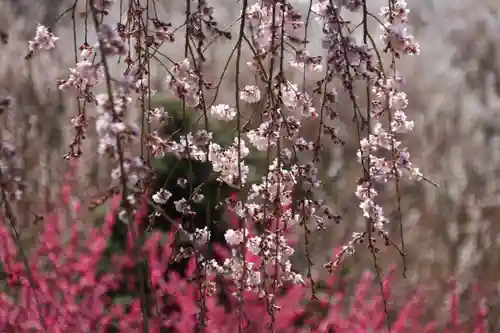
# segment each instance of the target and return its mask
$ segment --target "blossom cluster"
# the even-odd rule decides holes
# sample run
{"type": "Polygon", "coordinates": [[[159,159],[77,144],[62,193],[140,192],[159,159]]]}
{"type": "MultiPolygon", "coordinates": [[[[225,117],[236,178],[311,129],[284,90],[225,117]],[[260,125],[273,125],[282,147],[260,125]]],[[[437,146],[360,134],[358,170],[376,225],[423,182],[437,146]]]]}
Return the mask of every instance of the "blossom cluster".
{"type": "Polygon", "coordinates": [[[48,28],[38,23],[36,30],[36,34],[33,40],[29,42],[29,48],[30,52],[36,52],[42,50],[49,50],[55,48],[55,43],[59,38],[54,35],[48,28]]]}
{"type": "Polygon", "coordinates": [[[172,75],[169,75],[167,79],[167,84],[169,89],[175,96],[181,100],[185,101],[188,106],[198,106],[200,101],[199,88],[199,79],[198,75],[193,69],[189,59],[184,59],[180,64],[176,64],[172,70],[172,75]]]}
{"type": "MultiPolygon", "coordinates": [[[[266,295],[266,291],[263,287],[267,280],[277,283],[274,287],[282,287],[284,283],[291,281],[294,283],[304,283],[302,276],[292,271],[290,259],[294,252],[293,248],[289,246],[284,236],[278,233],[269,233],[263,237],[259,236],[251,236],[247,229],[229,229],[225,234],[225,238],[228,244],[233,247],[232,256],[226,260],[221,266],[212,261],[212,266],[218,272],[227,275],[229,274],[237,286],[243,285],[244,290],[255,292],[262,297],[266,295]],[[243,244],[249,252],[247,257],[240,256],[235,249],[243,244]],[[279,277],[275,277],[276,273],[279,277]]],[[[276,296],[267,292],[268,297],[276,296]]]]}

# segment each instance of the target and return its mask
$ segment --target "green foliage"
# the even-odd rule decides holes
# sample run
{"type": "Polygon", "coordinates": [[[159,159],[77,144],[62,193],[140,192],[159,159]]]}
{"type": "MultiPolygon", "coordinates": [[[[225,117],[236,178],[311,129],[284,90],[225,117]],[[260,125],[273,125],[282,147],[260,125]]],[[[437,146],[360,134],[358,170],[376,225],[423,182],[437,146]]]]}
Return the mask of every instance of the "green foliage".
{"type": "MultiPolygon", "coordinates": [[[[162,207],[166,215],[171,219],[180,221],[185,229],[190,231],[207,226],[211,231],[215,241],[222,241],[223,232],[226,228],[222,220],[223,213],[216,203],[227,198],[235,190],[224,183],[217,181],[217,175],[214,174],[210,163],[178,158],[174,156],[169,155],[154,159],[152,163],[155,179],[152,190],[153,193],[163,187],[173,194],[169,201],[162,207]],[[182,198],[189,198],[195,188],[204,196],[203,202],[199,204],[192,202],[190,204],[196,215],[190,218],[184,217],[176,211],[173,202],[182,198]],[[187,186],[183,187],[178,184],[179,178],[187,180],[187,186]]],[[[200,123],[202,112],[183,106],[182,102],[171,100],[163,100],[156,101],[152,107],[163,107],[169,114],[169,121],[159,130],[162,135],[177,141],[184,135],[199,128],[203,128],[200,123]]],[[[226,141],[230,141],[230,130],[220,126],[214,133],[214,139],[222,145],[226,141]]],[[[156,218],[152,227],[164,230],[169,230],[172,223],[162,216],[156,218]]]]}

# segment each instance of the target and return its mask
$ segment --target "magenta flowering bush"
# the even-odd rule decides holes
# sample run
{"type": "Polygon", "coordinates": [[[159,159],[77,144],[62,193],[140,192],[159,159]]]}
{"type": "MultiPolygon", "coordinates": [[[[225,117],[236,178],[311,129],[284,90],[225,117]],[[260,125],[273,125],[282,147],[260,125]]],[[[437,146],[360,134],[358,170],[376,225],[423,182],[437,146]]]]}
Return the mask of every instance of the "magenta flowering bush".
{"type": "MultiPolygon", "coordinates": [[[[0,298],[0,327],[2,332],[143,332],[146,317],[148,332],[195,332],[202,322],[207,332],[234,332],[240,327],[245,332],[268,332],[271,327],[274,332],[305,332],[326,333],[387,332],[386,303],[390,303],[391,287],[394,277],[394,270],[383,279],[384,298],[373,275],[366,273],[355,285],[353,292],[335,287],[337,279],[335,274],[327,280],[315,299],[310,299],[310,287],[291,283],[279,289],[274,304],[250,291],[243,292],[241,302],[235,297],[228,297],[224,301],[214,295],[214,291],[196,281],[197,268],[193,257],[185,279],[173,271],[164,274],[173,255],[173,233],[166,234],[154,231],[147,236],[136,253],[133,232],[129,230],[127,247],[124,253],[112,255],[106,267],[100,267],[115,222],[119,201],[118,197],[111,199],[103,226],[80,226],[77,220],[64,221],[65,207],[79,212],[79,204],[71,201],[71,190],[69,185],[62,190],[61,205],[44,219],[40,244],[29,257],[25,266],[6,225],[0,224],[0,257],[3,270],[8,279],[0,298]],[[142,308],[135,281],[138,277],[125,273],[134,267],[138,260],[146,260],[149,279],[146,310],[142,308]],[[130,295],[121,299],[109,295],[124,282],[130,295]],[[208,296],[201,308],[199,301],[202,291],[208,296]],[[275,316],[268,316],[271,310],[275,316]]],[[[426,311],[425,294],[413,293],[403,307],[391,310],[394,314],[390,320],[391,332],[442,332],[443,322],[427,321],[422,317],[426,311]]],[[[465,332],[461,322],[456,291],[452,288],[450,293],[449,320],[445,333],[465,332]]],[[[475,302],[476,318],[473,333],[486,333],[486,310],[480,302],[475,302]]],[[[229,279],[219,281],[219,285],[229,293],[237,291],[229,279]]],[[[260,259],[253,255],[247,261],[258,265],[260,259]]],[[[138,215],[136,223],[142,221],[138,215]]],[[[217,250],[224,254],[222,247],[217,250]]]]}

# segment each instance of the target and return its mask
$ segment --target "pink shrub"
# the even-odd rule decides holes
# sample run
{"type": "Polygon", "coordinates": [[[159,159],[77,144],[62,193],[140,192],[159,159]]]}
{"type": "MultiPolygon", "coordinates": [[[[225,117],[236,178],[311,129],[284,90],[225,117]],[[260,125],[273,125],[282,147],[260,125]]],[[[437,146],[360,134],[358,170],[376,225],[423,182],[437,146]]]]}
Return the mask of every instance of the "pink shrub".
{"type": "MultiPolygon", "coordinates": [[[[114,224],[119,197],[111,201],[104,223],[101,227],[90,227],[80,228],[76,222],[70,226],[63,226],[62,210],[53,212],[45,218],[43,231],[40,236],[40,244],[27,260],[28,270],[12,240],[7,224],[1,223],[0,228],[0,256],[4,270],[8,277],[8,288],[0,296],[0,332],[143,332],[143,313],[140,296],[134,296],[136,278],[124,273],[133,268],[138,260],[134,248],[134,234],[129,231],[126,253],[113,255],[110,266],[103,270],[99,266],[114,224]],[[118,288],[123,280],[132,296],[119,302],[113,300],[108,294],[118,288]]],[[[274,321],[264,300],[259,298],[253,293],[243,293],[243,303],[239,303],[236,297],[230,296],[226,304],[222,304],[217,296],[204,296],[204,322],[207,332],[236,332],[240,324],[244,332],[267,332],[272,321],[274,332],[344,332],[348,333],[387,332],[386,313],[380,287],[367,272],[357,284],[353,296],[347,291],[335,291],[334,285],[337,279],[333,276],[326,283],[326,292],[320,298],[304,303],[309,297],[310,287],[291,284],[277,299],[278,310],[274,311],[274,321]]],[[[188,274],[191,278],[184,279],[170,271],[167,282],[164,278],[165,272],[172,255],[172,234],[151,232],[139,250],[140,259],[147,258],[150,292],[147,296],[148,327],[150,332],[193,332],[200,321],[197,316],[200,312],[200,294],[199,279],[195,279],[195,260],[191,260],[188,274]]],[[[426,323],[421,318],[425,309],[423,294],[415,293],[391,321],[391,333],[436,332],[437,322],[426,323]]],[[[459,319],[458,298],[453,288],[450,297],[450,319],[446,333],[463,332],[459,319]]],[[[477,304],[476,322],[474,333],[485,333],[484,320],[486,311],[477,304]]],[[[389,274],[382,280],[387,302],[394,274],[389,274]]],[[[64,187],[62,200],[66,206],[70,206],[70,187],[64,187]]],[[[230,291],[232,287],[228,284],[224,287],[230,291]]],[[[75,210],[79,210],[78,205],[73,205],[75,210]]]]}

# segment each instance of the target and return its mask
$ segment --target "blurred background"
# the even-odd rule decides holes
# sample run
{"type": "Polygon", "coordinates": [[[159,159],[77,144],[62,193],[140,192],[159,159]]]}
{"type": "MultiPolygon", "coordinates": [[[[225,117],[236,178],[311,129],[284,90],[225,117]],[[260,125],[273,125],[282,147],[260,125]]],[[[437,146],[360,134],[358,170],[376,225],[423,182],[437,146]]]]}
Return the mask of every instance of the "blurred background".
{"type": "MultiPolygon", "coordinates": [[[[411,10],[410,25],[421,46],[421,56],[400,60],[398,68],[406,79],[404,89],[409,98],[408,117],[415,121],[415,129],[406,140],[413,161],[428,178],[439,184],[439,189],[425,182],[402,181],[401,197],[402,221],[408,278],[398,275],[397,284],[403,291],[418,286],[427,290],[434,314],[446,310],[443,297],[448,279],[456,276],[462,299],[471,297],[471,284],[477,283],[488,296],[491,318],[500,318],[500,38],[500,2],[496,0],[407,0],[411,10]]],[[[21,218],[21,236],[28,246],[36,241],[37,228],[27,212],[31,210],[42,210],[55,200],[67,162],[62,159],[73,135],[70,120],[77,112],[74,95],[57,90],[57,80],[68,77],[68,68],[75,66],[74,46],[83,43],[84,21],[78,17],[74,30],[70,15],[64,16],[53,30],[60,38],[57,49],[25,61],[28,45],[38,22],[49,26],[74,1],[62,0],[0,0],[0,31],[9,37],[7,42],[0,43],[0,95],[14,97],[13,109],[0,118],[3,139],[14,141],[21,154],[29,190],[18,208],[21,218]],[[72,36],[76,30],[76,45],[72,36]]],[[[349,134],[352,128],[349,104],[344,115],[342,102],[337,106],[340,117],[337,127],[346,146],[332,145],[323,165],[322,177],[326,184],[322,196],[342,217],[342,222],[314,235],[312,258],[318,268],[317,275],[326,274],[321,268],[331,255],[331,249],[339,246],[363,226],[354,192],[356,179],[361,171],[355,159],[356,138],[349,134]]],[[[76,192],[86,200],[107,187],[108,168],[97,155],[97,143],[91,123],[82,160],[83,165],[76,192]]],[[[217,42],[216,47],[208,51],[209,75],[218,78],[234,42],[217,42]]],[[[357,276],[366,269],[373,269],[372,257],[360,249],[357,254],[344,263],[343,272],[348,276],[357,276]]],[[[165,1],[158,5],[159,16],[176,26],[182,21],[183,1],[165,1]]],[[[400,243],[396,191],[388,191],[382,201],[388,216],[392,218],[391,235],[400,243]]],[[[239,12],[238,3],[225,0],[211,1],[214,7],[219,2],[224,11],[216,11],[216,17],[223,26],[230,24],[239,12]]],[[[380,257],[380,266],[387,268],[394,264],[402,271],[402,262],[395,250],[389,248],[380,257]]],[[[153,87],[162,93],[166,74],[161,65],[152,62],[153,87]]],[[[165,45],[164,52],[177,61],[183,56],[174,44],[165,45]]],[[[310,51],[312,55],[321,55],[320,39],[311,39],[310,51]]],[[[234,95],[223,90],[219,101],[231,103],[234,95]]],[[[373,13],[377,13],[383,1],[376,0],[369,3],[373,13]]],[[[109,14],[108,22],[118,22],[120,15],[118,10],[109,14]]],[[[233,75],[229,74],[223,85],[234,88],[233,75]]],[[[253,75],[243,75],[243,84],[252,84],[253,75]]],[[[91,44],[95,41],[93,27],[89,27],[88,37],[91,44]]],[[[307,9],[308,1],[297,3],[304,13],[307,9]]],[[[297,258],[298,267],[305,268],[306,262],[297,258]]],[[[320,33],[318,24],[311,24],[311,28],[320,33]]],[[[378,34],[378,27],[374,25],[373,33],[378,34]]]]}

